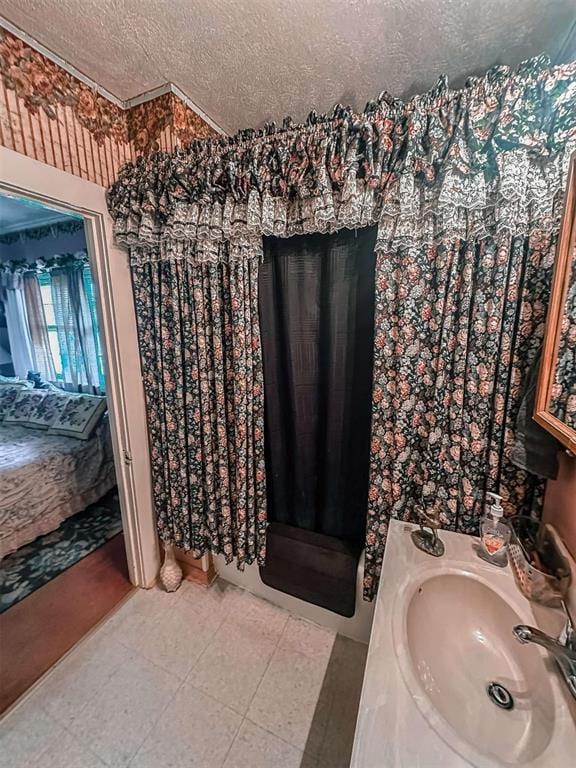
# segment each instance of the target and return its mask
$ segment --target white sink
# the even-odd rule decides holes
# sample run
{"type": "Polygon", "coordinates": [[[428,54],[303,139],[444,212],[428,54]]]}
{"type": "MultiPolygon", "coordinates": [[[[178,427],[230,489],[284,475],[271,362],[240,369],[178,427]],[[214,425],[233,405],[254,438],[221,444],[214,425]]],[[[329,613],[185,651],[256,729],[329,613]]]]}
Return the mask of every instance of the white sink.
{"type": "Polygon", "coordinates": [[[417,550],[410,539],[414,526],[398,521],[391,522],[377,599],[356,729],[351,768],[568,768],[576,767],[576,705],[550,656],[540,647],[519,644],[511,632],[516,624],[532,625],[555,637],[564,622],[561,612],[531,604],[519,593],[509,568],[502,569],[480,561],[474,550],[474,538],[450,532],[441,532],[446,555],[436,559],[417,550]],[[511,709],[500,708],[488,694],[487,688],[492,682],[502,687],[495,691],[505,705],[509,694],[514,704],[511,709]]]}
{"type": "Polygon", "coordinates": [[[529,765],[547,749],[554,731],[555,707],[549,672],[538,648],[520,645],[512,635],[512,627],[524,622],[508,601],[477,573],[443,569],[415,581],[403,595],[395,635],[397,655],[407,684],[413,697],[433,728],[460,754],[477,765],[492,765],[494,759],[508,765],[529,765]]]}

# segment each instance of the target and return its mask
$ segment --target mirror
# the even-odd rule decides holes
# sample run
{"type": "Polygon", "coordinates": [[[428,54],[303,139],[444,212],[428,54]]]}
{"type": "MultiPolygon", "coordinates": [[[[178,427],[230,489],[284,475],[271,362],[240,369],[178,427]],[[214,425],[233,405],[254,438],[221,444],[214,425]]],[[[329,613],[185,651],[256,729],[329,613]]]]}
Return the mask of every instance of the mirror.
{"type": "Polygon", "coordinates": [[[572,454],[576,455],[576,153],[571,159],[561,228],[557,248],[541,365],[538,382],[534,419],[557,438],[572,454]]]}

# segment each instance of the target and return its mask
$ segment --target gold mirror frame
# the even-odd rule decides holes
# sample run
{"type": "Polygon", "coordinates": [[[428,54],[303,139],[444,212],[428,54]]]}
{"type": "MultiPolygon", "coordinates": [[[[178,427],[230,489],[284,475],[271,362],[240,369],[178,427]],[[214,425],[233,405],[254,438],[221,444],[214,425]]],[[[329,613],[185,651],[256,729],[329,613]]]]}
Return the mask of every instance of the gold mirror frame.
{"type": "Polygon", "coordinates": [[[576,429],[569,426],[550,412],[549,408],[554,380],[563,316],[571,273],[571,264],[576,243],[576,152],[571,158],[560,233],[556,253],[549,306],[547,316],[542,358],[537,386],[534,415],[535,421],[554,436],[571,454],[576,455],[576,429]]]}

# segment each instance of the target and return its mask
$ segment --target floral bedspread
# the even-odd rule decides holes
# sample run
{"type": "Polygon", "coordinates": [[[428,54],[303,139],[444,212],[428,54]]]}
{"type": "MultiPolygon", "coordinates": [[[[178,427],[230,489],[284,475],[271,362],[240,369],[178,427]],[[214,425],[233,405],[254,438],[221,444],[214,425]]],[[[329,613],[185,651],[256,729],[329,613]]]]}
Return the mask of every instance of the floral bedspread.
{"type": "Polygon", "coordinates": [[[57,528],[63,520],[77,513],[103,496],[116,484],[109,424],[105,419],[96,429],[90,439],[86,441],[58,435],[51,435],[44,431],[0,423],[0,559],[36,538],[57,528]]]}

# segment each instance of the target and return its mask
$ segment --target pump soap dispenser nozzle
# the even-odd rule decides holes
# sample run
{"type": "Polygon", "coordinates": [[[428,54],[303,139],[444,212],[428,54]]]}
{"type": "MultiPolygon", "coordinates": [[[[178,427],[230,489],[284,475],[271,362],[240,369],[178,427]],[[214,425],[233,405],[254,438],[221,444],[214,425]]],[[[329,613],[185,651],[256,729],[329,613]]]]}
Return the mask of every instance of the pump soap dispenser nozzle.
{"type": "Polygon", "coordinates": [[[490,507],[490,512],[491,516],[498,519],[503,516],[504,512],[501,502],[503,497],[493,492],[487,492],[486,496],[491,498],[493,503],[490,507]]]}

